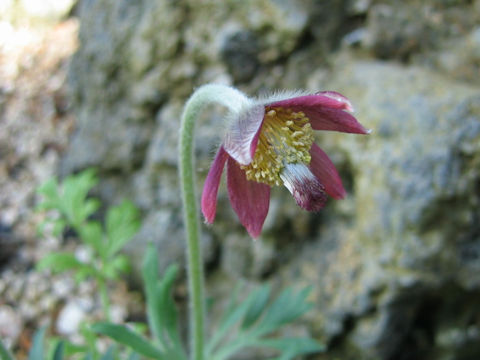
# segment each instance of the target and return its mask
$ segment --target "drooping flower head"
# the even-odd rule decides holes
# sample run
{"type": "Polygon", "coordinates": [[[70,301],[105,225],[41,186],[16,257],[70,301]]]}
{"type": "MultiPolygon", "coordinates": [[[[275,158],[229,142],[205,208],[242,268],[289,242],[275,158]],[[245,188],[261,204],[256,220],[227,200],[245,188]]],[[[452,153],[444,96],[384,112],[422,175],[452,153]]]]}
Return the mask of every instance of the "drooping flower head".
{"type": "Polygon", "coordinates": [[[259,237],[269,207],[270,187],[283,185],[290,191],[299,207],[309,211],[317,211],[324,207],[328,195],[336,199],[342,199],[346,194],[336,168],[328,157],[314,142],[314,130],[325,130],[364,134],[369,132],[350,114],[354,110],[349,100],[338,92],[327,91],[314,94],[279,94],[263,99],[250,99],[241,95],[235,106],[230,106],[230,122],[223,140],[207,176],[202,195],[201,207],[207,223],[212,223],[215,217],[218,188],[225,163],[227,163],[227,185],[230,201],[241,222],[253,238],[259,237]]]}

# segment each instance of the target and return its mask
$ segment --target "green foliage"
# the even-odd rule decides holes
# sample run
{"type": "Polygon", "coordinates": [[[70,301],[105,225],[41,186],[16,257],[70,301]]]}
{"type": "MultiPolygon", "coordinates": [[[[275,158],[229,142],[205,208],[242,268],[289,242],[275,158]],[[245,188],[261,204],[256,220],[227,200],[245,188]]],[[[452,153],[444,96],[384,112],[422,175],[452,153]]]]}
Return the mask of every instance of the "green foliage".
{"type": "MultiPolygon", "coordinates": [[[[28,360],[62,360],[71,358],[71,356],[82,352],[87,354],[84,357],[85,360],[93,360],[98,357],[101,360],[111,360],[123,358],[116,355],[116,346],[109,347],[105,353],[96,357],[84,347],[79,347],[68,342],[54,338],[48,339],[48,346],[45,346],[46,327],[44,325],[34,333],[33,340],[28,356],[28,360]]],[[[5,355],[2,351],[3,345],[0,340],[0,360],[14,360],[13,356],[7,352],[5,355]]],[[[131,355],[126,359],[131,360],[139,360],[134,356],[131,355]]]]}
{"type": "Polygon", "coordinates": [[[45,347],[45,343],[46,325],[37,330],[34,334],[32,344],[28,356],[28,360],[63,360],[65,356],[70,353],[65,351],[66,347],[66,342],[54,339],[50,339],[49,344],[50,346],[45,347]]]}
{"type": "Polygon", "coordinates": [[[0,359],[3,360],[13,360],[13,356],[3,343],[1,337],[0,340],[0,359]]]}
{"type": "Polygon", "coordinates": [[[62,360],[64,356],[64,353],[65,343],[62,341],[61,340],[55,348],[53,356],[53,360],[62,360]]]}
{"type": "Polygon", "coordinates": [[[150,358],[159,359],[163,359],[164,356],[161,350],[151,343],[141,335],[125,326],[108,323],[98,323],[93,325],[93,330],[101,334],[105,334],[117,342],[133,349],[140,354],[150,358]]]}
{"type": "Polygon", "coordinates": [[[93,325],[92,329],[97,332],[108,336],[117,342],[130,348],[134,351],[148,358],[163,360],[186,360],[187,357],[182,345],[179,333],[177,318],[177,312],[174,301],[171,296],[171,290],[177,275],[178,269],[174,264],[167,269],[164,276],[160,278],[158,272],[158,261],[156,251],[152,245],[148,246],[145,256],[142,271],[147,303],[147,315],[152,339],[148,339],[138,332],[123,325],[118,325],[110,323],[98,323],[93,325]]]}
{"type": "MultiPolygon", "coordinates": [[[[91,257],[87,260],[79,260],[71,252],[58,252],[50,254],[39,262],[38,269],[50,269],[55,272],[72,271],[78,281],[92,276],[97,282],[101,294],[106,321],[89,326],[83,325],[81,329],[86,345],[77,345],[53,339],[47,351],[44,346],[45,328],[39,329],[35,334],[28,360],[61,360],[66,357],[83,354],[85,360],[108,360],[121,359],[136,360],[143,358],[162,360],[187,360],[187,355],[181,340],[178,324],[178,314],[171,293],[179,268],[171,265],[162,277],[159,276],[157,252],[152,245],[147,248],[142,268],[142,276],[145,290],[149,338],[139,328],[110,323],[107,282],[118,280],[121,274],[129,270],[129,260],[119,252],[132,238],[140,227],[139,211],[131,203],[126,201],[107,210],[104,224],[92,219],[92,215],[100,208],[100,202],[87,196],[98,181],[93,170],[88,170],[66,178],[60,185],[56,179],[49,180],[37,190],[42,197],[38,208],[51,214],[41,228],[50,224],[55,234],[60,234],[67,228],[73,229],[90,251],[91,257]],[[109,336],[116,344],[101,355],[97,350],[98,334],[109,336]]],[[[296,320],[312,307],[307,301],[309,289],[298,291],[288,288],[273,299],[270,287],[266,285],[255,290],[243,301],[238,301],[239,288],[235,291],[218,327],[206,345],[204,358],[210,360],[225,360],[247,348],[268,348],[279,354],[274,360],[290,360],[300,355],[323,351],[322,345],[310,338],[274,338],[275,333],[283,326],[296,320]]],[[[8,352],[0,342],[0,355],[8,360],[8,352]]]]}
{"type": "Polygon", "coordinates": [[[67,177],[64,181],[62,185],[59,185],[57,179],[50,179],[39,187],[38,191],[44,198],[42,202],[38,205],[38,209],[43,210],[58,210],[62,216],[55,221],[57,231],[62,232],[67,223],[76,229],[80,228],[88,218],[99,208],[100,204],[98,200],[94,199],[87,199],[88,192],[97,184],[98,180],[93,169],[89,169],[78,174],[67,177]]]}
{"type": "Polygon", "coordinates": [[[39,187],[38,192],[42,197],[42,201],[38,205],[38,210],[53,212],[42,225],[41,230],[45,229],[46,225],[51,224],[54,234],[60,234],[68,226],[76,232],[81,240],[90,250],[92,257],[88,260],[78,260],[73,253],[63,252],[51,253],[40,261],[36,267],[41,270],[48,268],[55,272],[73,271],[78,282],[88,277],[92,277],[96,279],[101,292],[106,317],[109,318],[108,294],[106,294],[106,282],[119,279],[120,275],[129,271],[130,266],[127,258],[119,252],[133,237],[140,227],[139,212],[133,204],[127,201],[107,209],[104,226],[99,222],[90,218],[100,208],[100,202],[96,199],[88,197],[90,190],[97,184],[98,180],[93,170],[89,169],[78,174],[67,177],[60,185],[56,179],[51,179],[39,187]]]}
{"type": "Polygon", "coordinates": [[[308,288],[296,292],[291,288],[286,288],[276,299],[271,299],[271,290],[268,285],[264,285],[251,293],[242,303],[236,300],[238,290],[233,295],[230,305],[225,312],[218,329],[211,338],[207,345],[205,358],[213,360],[221,360],[226,359],[246,348],[270,348],[278,351],[280,355],[276,360],[289,360],[299,355],[323,351],[324,347],[314,339],[308,338],[271,338],[273,334],[283,326],[296,320],[311,308],[311,304],[306,300],[310,291],[308,288]]]}
{"type": "MultiPolygon", "coordinates": [[[[281,355],[274,360],[290,360],[300,355],[323,351],[324,347],[312,338],[273,338],[272,335],[283,326],[296,320],[311,308],[311,304],[306,300],[311,289],[305,289],[295,292],[292,288],[287,288],[276,298],[272,299],[270,286],[266,285],[259,288],[250,294],[247,299],[241,302],[237,300],[238,289],[234,293],[217,330],[210,339],[206,347],[205,359],[212,360],[222,360],[231,358],[235,354],[247,348],[267,348],[275,350],[281,355]]],[[[178,269],[174,264],[168,268],[163,277],[159,279],[157,255],[152,245],[147,248],[142,271],[147,303],[147,312],[148,322],[152,339],[148,339],[139,333],[123,325],[118,325],[106,322],[94,324],[93,330],[97,332],[108,336],[123,345],[148,358],[163,360],[183,360],[187,358],[180,339],[177,318],[177,312],[171,293],[178,269]]]]}
{"type": "Polygon", "coordinates": [[[142,273],[145,289],[147,305],[148,322],[152,332],[158,344],[169,352],[173,353],[178,352],[178,358],[183,358],[184,356],[178,328],[177,313],[176,307],[171,295],[171,290],[177,275],[178,267],[172,264],[166,271],[163,278],[159,278],[158,271],[158,262],[157,253],[154,247],[150,244],[147,249],[142,269],[142,273]]]}

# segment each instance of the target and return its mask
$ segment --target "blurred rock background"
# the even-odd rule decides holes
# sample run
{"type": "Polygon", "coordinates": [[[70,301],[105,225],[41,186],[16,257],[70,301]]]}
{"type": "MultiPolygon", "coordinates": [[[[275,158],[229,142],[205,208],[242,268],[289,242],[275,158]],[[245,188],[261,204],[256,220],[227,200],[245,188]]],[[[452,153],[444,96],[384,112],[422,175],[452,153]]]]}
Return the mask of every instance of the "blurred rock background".
{"type": "MultiPolygon", "coordinates": [[[[233,85],[252,95],[280,89],[337,90],[352,100],[359,121],[374,132],[369,136],[329,133],[318,134],[317,141],[337,165],[349,195],[342,201],[330,200],[325,210],[313,215],[299,209],[285,188],[273,191],[270,210],[261,240],[253,242],[235,218],[223,185],[219,193],[219,211],[214,226],[203,228],[204,251],[210,295],[220,297],[230,294],[232,283],[244,279],[252,283],[269,280],[277,284],[313,285],[314,308],[301,327],[329,345],[327,353],[314,359],[451,360],[472,360],[480,357],[480,0],[317,0],[204,1],[190,0],[81,0],[57,13],[39,42],[42,49],[28,49],[21,43],[2,39],[0,118],[1,134],[0,153],[2,177],[1,261],[12,261],[3,267],[2,282],[7,290],[14,266],[24,269],[38,258],[37,243],[32,227],[33,190],[38,182],[57,172],[62,176],[94,166],[102,179],[97,195],[110,205],[128,197],[142,209],[144,224],[129,252],[138,266],[147,241],[157,243],[162,268],[173,262],[183,262],[184,244],[176,161],[179,120],[183,102],[201,83],[216,82],[233,85]],[[75,52],[78,22],[78,48],[75,52]]],[[[217,145],[222,110],[211,108],[199,121],[196,143],[199,192],[217,145]]],[[[19,27],[4,19],[0,26],[18,33],[19,27]]],[[[16,308],[11,301],[4,308],[16,308]]]]}

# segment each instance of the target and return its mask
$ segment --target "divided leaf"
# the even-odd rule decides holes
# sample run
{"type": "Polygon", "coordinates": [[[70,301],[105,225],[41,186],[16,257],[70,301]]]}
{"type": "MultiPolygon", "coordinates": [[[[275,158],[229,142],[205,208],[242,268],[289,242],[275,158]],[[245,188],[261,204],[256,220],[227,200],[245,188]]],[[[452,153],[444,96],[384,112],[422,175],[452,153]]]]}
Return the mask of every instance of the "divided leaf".
{"type": "Polygon", "coordinates": [[[323,346],[315,340],[310,338],[283,338],[277,339],[267,337],[285,325],[294,321],[310,309],[312,305],[306,300],[310,291],[309,287],[297,292],[290,288],[285,289],[279,296],[270,302],[270,287],[266,285],[254,291],[241,303],[234,301],[234,306],[228,309],[218,329],[212,337],[206,348],[208,358],[215,360],[225,360],[245,348],[252,347],[268,348],[278,350],[281,355],[275,360],[290,360],[299,355],[323,351],[323,346]]]}
{"type": "Polygon", "coordinates": [[[108,240],[108,255],[111,256],[120,250],[127,242],[131,240],[138,230],[140,226],[140,215],[138,210],[130,201],[123,201],[120,205],[110,208],[107,213],[106,218],[106,232],[108,240]]]}
{"type": "Polygon", "coordinates": [[[85,265],[85,264],[76,259],[75,255],[71,253],[51,253],[39,261],[36,266],[38,270],[43,270],[48,268],[54,272],[60,272],[68,270],[77,269],[85,265]]]}
{"type": "Polygon", "coordinates": [[[274,360],[290,360],[297,356],[302,355],[321,352],[325,350],[324,346],[315,340],[310,338],[281,338],[277,339],[267,339],[259,341],[255,346],[271,348],[278,350],[282,355],[274,360]]]}
{"type": "Polygon", "coordinates": [[[43,360],[44,358],[44,339],[46,330],[46,326],[43,326],[34,333],[33,339],[32,346],[30,349],[28,356],[28,360],[43,360]]]}
{"type": "Polygon", "coordinates": [[[249,328],[252,324],[256,322],[262,313],[266,306],[270,296],[270,292],[271,288],[267,285],[261,287],[253,293],[253,296],[249,300],[249,307],[247,312],[245,315],[241,328],[245,329],[249,328]]]}
{"type": "Polygon", "coordinates": [[[85,204],[88,193],[98,182],[94,169],[88,169],[77,174],[69,176],[63,181],[61,195],[63,206],[63,211],[65,215],[75,228],[79,228],[91,213],[92,209],[95,205],[91,205],[91,201],[87,206],[85,204]]]}
{"type": "Polygon", "coordinates": [[[310,309],[312,305],[306,301],[306,299],[312,288],[307,288],[295,293],[292,288],[287,288],[281,293],[267,309],[256,331],[261,335],[265,335],[274,331],[284,325],[300,317],[310,309]]]}
{"type": "Polygon", "coordinates": [[[104,264],[103,271],[106,277],[110,279],[115,279],[119,277],[120,273],[128,273],[131,269],[130,265],[130,261],[126,255],[118,255],[104,264]]]}
{"type": "Polygon", "coordinates": [[[59,341],[55,348],[53,356],[53,360],[63,360],[64,355],[64,351],[65,345],[64,341],[59,341]]]}
{"type": "Polygon", "coordinates": [[[59,195],[59,189],[58,184],[56,179],[50,179],[44,183],[37,189],[37,193],[42,195],[43,197],[42,201],[37,205],[37,210],[46,210],[57,209],[61,208],[61,203],[59,195]]]}
{"type": "Polygon", "coordinates": [[[115,358],[115,346],[113,345],[112,344],[102,356],[100,360],[114,360],[115,358]]]}
{"type": "MultiPolygon", "coordinates": [[[[42,199],[37,206],[37,210],[56,210],[61,214],[63,222],[68,222],[78,232],[83,222],[99,208],[100,204],[98,200],[94,199],[87,199],[88,193],[98,181],[94,169],[88,169],[80,173],[69,176],[63,181],[61,186],[56,179],[51,179],[42,184],[37,190],[38,194],[42,195],[42,199]]],[[[57,227],[57,230],[63,230],[63,227],[57,227]]],[[[62,225],[60,221],[57,225],[62,225]]]]}
{"type": "Polygon", "coordinates": [[[85,223],[78,229],[79,235],[83,242],[87,244],[93,248],[98,255],[104,259],[106,258],[106,254],[103,230],[101,224],[95,221],[90,221],[85,223]]]}
{"type": "Polygon", "coordinates": [[[157,348],[140,335],[124,326],[110,323],[97,323],[92,326],[93,331],[108,336],[119,343],[124,345],[147,357],[159,360],[167,359],[164,356],[161,350],[157,348]]]}
{"type": "Polygon", "coordinates": [[[169,266],[165,272],[163,278],[159,278],[158,271],[158,261],[155,249],[151,243],[147,248],[142,269],[142,272],[146,295],[148,319],[151,330],[154,336],[162,347],[171,352],[175,353],[178,358],[186,358],[181,342],[178,326],[177,315],[177,310],[171,295],[172,288],[179,268],[175,265],[169,266]]]}

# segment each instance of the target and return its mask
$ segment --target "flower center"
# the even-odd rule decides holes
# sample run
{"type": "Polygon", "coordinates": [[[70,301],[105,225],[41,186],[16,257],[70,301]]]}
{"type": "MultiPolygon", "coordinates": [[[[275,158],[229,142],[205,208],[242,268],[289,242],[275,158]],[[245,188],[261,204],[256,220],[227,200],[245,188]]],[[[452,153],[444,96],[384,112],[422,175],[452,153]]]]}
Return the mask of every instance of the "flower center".
{"type": "Polygon", "coordinates": [[[290,109],[278,108],[266,108],[266,114],[260,131],[258,143],[254,157],[251,163],[240,167],[246,172],[247,179],[266,184],[271,186],[284,184],[281,176],[283,169],[289,164],[310,164],[311,158],[309,151],[314,140],[313,133],[309,120],[303,112],[295,112],[290,109]]]}

